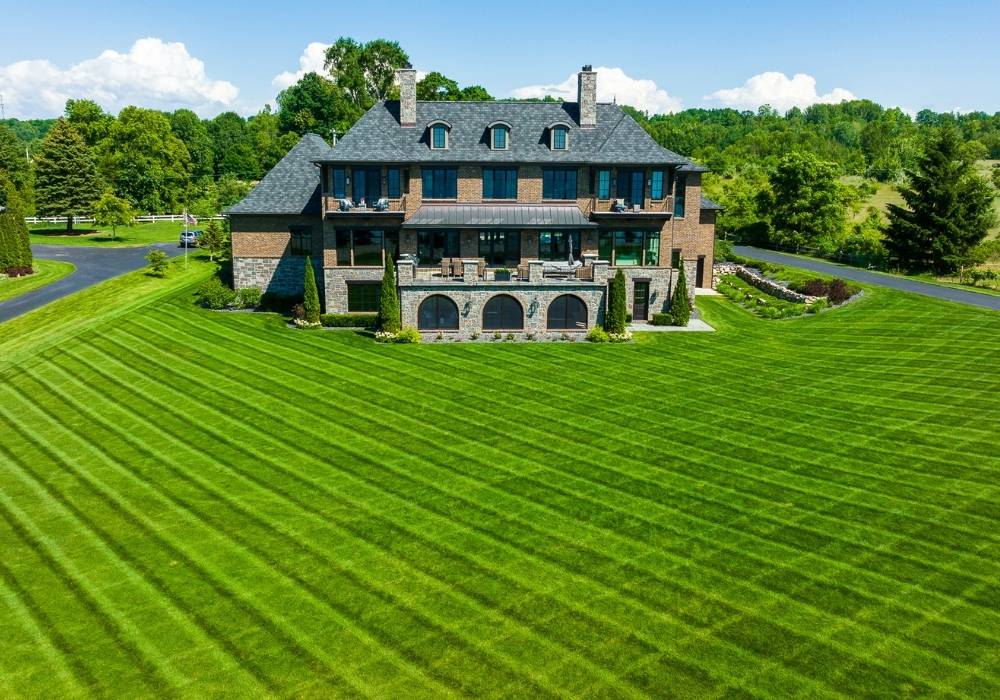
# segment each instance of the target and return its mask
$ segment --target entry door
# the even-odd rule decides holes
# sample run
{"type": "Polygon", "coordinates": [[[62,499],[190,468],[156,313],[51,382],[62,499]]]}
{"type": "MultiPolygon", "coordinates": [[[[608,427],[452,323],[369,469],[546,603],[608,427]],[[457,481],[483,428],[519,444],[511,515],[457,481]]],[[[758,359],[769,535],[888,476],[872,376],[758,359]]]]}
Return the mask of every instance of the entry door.
{"type": "Polygon", "coordinates": [[[643,170],[634,170],[631,174],[631,194],[630,203],[634,205],[639,205],[640,207],[644,205],[644,196],[645,174],[643,170]]]}
{"type": "Polygon", "coordinates": [[[648,317],[649,281],[635,281],[634,286],[633,311],[633,320],[638,321],[645,321],[648,317]]]}
{"type": "Polygon", "coordinates": [[[696,287],[700,288],[704,287],[705,258],[704,256],[700,256],[697,258],[696,279],[696,287]]]}

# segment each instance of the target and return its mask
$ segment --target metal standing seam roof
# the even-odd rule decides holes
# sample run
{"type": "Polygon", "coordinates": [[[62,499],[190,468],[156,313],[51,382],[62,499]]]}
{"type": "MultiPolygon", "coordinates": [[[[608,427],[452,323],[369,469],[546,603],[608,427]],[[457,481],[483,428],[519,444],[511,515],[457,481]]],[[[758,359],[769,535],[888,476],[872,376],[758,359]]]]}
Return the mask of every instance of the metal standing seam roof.
{"type": "Polygon", "coordinates": [[[704,196],[701,196],[701,209],[706,210],[717,210],[721,211],[725,208],[721,205],[704,196]]]}
{"type": "Polygon", "coordinates": [[[576,205],[493,205],[455,204],[441,205],[425,204],[418,209],[411,218],[403,222],[403,228],[426,228],[443,229],[470,228],[479,229],[502,228],[535,228],[552,230],[592,228],[597,225],[588,220],[576,205]]]}
{"type": "Polygon", "coordinates": [[[574,102],[555,103],[535,102],[475,102],[417,101],[416,126],[406,128],[399,126],[399,101],[382,101],[367,111],[320,161],[346,163],[369,162],[394,163],[469,163],[620,164],[676,165],[697,168],[690,160],[662,147],[617,104],[597,104],[597,123],[592,129],[578,126],[578,105],[574,102]],[[447,149],[430,149],[428,142],[428,126],[436,121],[450,124],[447,149]],[[511,125],[507,150],[490,149],[489,126],[498,122],[511,125]],[[569,127],[567,150],[552,150],[549,146],[549,129],[557,124],[569,127]]]}

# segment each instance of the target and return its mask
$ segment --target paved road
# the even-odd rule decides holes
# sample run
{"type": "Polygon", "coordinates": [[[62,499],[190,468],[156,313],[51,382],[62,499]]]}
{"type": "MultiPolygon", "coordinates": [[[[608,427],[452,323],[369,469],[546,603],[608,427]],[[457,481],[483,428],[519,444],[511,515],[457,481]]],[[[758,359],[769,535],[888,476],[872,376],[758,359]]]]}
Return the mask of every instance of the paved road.
{"type": "Polygon", "coordinates": [[[1000,296],[993,295],[947,287],[891,275],[876,273],[861,269],[747,246],[735,246],[734,249],[739,255],[775,263],[802,268],[868,284],[921,294],[932,297],[996,310],[1000,310],[1000,296]]]}
{"type": "MultiPolygon", "coordinates": [[[[82,246],[32,245],[32,253],[37,258],[61,260],[74,264],[76,269],[69,275],[55,282],[0,303],[0,323],[34,309],[103,281],[140,268],[147,264],[145,258],[148,247],[128,248],[97,248],[82,246]]],[[[163,243],[152,246],[164,250],[170,257],[184,253],[184,249],[173,243],[163,243]]]]}

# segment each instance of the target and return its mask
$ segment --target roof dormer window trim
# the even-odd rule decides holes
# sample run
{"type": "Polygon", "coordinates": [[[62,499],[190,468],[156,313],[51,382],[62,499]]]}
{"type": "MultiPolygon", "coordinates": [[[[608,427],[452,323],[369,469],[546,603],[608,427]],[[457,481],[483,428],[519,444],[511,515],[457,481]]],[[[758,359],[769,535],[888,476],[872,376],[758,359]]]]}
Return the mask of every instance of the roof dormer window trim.
{"type": "Polygon", "coordinates": [[[432,150],[447,150],[449,147],[451,125],[447,122],[443,120],[436,120],[429,123],[427,127],[429,145],[432,150]]]}
{"type": "Polygon", "coordinates": [[[510,123],[501,120],[497,120],[488,124],[489,138],[489,145],[491,150],[510,150],[510,140],[512,128],[510,123]]]}
{"type": "Polygon", "coordinates": [[[567,123],[561,122],[552,123],[548,128],[549,134],[549,142],[550,150],[555,151],[565,151],[569,150],[570,127],[567,123]]]}

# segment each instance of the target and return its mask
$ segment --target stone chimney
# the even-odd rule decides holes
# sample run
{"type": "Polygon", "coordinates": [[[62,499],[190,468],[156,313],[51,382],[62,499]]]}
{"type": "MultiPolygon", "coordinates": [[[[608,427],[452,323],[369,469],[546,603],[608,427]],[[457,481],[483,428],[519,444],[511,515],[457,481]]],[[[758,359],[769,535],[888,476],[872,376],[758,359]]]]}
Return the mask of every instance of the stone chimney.
{"type": "Polygon", "coordinates": [[[400,109],[399,113],[400,125],[403,127],[416,127],[416,71],[411,64],[406,64],[406,66],[397,70],[396,72],[400,87],[400,109]]]}
{"type": "Polygon", "coordinates": [[[592,66],[588,64],[583,66],[578,75],[578,93],[579,125],[583,128],[592,128],[596,126],[597,107],[596,88],[596,72],[593,71],[592,66]]]}

